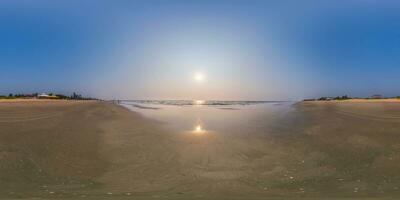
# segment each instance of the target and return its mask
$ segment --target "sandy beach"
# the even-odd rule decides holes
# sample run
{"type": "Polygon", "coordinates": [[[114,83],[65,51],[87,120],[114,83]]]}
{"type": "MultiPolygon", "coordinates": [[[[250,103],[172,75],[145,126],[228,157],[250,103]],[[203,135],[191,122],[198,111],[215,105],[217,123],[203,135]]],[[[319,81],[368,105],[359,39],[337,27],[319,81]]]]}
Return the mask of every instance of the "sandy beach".
{"type": "MultiPolygon", "coordinates": [[[[304,102],[293,105],[295,109],[281,117],[273,126],[263,126],[264,122],[260,119],[261,132],[249,135],[244,129],[242,134],[220,134],[213,132],[201,134],[177,134],[159,122],[115,104],[93,101],[33,101],[11,102],[2,101],[0,107],[0,198],[5,199],[21,198],[64,199],[97,199],[101,198],[114,199],[318,199],[339,199],[343,198],[358,199],[375,199],[394,198],[400,196],[400,140],[397,133],[400,128],[400,104],[385,102],[371,104],[362,102],[341,103],[333,102],[320,103],[316,102],[304,102]]],[[[224,112],[241,112],[237,110],[224,110],[224,112]]]]}

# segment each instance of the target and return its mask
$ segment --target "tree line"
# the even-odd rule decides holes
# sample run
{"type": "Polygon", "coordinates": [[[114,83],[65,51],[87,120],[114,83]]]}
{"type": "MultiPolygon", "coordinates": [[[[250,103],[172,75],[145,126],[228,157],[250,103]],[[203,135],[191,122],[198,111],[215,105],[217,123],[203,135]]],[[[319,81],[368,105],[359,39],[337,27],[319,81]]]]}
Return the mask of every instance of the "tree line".
{"type": "Polygon", "coordinates": [[[53,99],[58,99],[77,100],[96,100],[95,98],[89,97],[85,97],[80,94],[73,92],[72,94],[68,96],[69,95],[50,93],[46,94],[46,96],[42,96],[38,93],[22,94],[21,93],[15,94],[11,93],[7,95],[0,95],[0,99],[27,99],[34,98],[53,99]]]}
{"type": "Polygon", "coordinates": [[[347,95],[342,95],[344,96],[330,97],[323,97],[312,99],[304,99],[304,101],[324,101],[337,100],[341,100],[358,99],[395,99],[400,99],[400,96],[392,97],[387,98],[380,95],[374,95],[370,97],[363,98],[357,97],[351,97],[347,95]]]}

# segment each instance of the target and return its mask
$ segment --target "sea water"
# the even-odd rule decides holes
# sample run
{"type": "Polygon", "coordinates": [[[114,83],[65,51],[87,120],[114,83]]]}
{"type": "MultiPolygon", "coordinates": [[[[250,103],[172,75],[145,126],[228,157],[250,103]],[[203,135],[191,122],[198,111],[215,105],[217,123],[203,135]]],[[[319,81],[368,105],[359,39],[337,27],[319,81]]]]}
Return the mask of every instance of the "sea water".
{"type": "Polygon", "coordinates": [[[242,133],[265,132],[267,126],[275,125],[288,113],[294,109],[293,106],[294,102],[282,101],[221,101],[179,100],[125,100],[120,102],[120,104],[133,111],[140,113],[146,117],[156,120],[162,123],[171,130],[178,132],[190,132],[199,133],[210,132],[222,134],[227,133],[242,133]]]}

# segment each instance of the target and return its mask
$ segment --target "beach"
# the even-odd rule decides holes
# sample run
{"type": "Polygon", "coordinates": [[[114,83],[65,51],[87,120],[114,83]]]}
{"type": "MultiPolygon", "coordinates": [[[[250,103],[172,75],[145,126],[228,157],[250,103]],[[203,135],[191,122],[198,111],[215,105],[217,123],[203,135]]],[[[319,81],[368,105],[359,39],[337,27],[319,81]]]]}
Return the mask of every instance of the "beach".
{"type": "Polygon", "coordinates": [[[249,199],[368,199],[397,198],[400,194],[400,139],[397,134],[400,129],[400,104],[395,102],[303,102],[287,104],[272,103],[264,107],[257,107],[262,105],[231,107],[176,107],[185,119],[192,119],[190,113],[202,117],[203,129],[188,129],[185,123],[170,126],[170,119],[181,121],[176,114],[166,117],[167,109],[145,109],[135,106],[136,111],[120,105],[97,101],[71,101],[43,100],[37,101],[0,101],[0,199],[30,198],[53,199],[102,199],[249,199]],[[221,118],[227,122],[225,126],[218,125],[221,118]],[[200,114],[208,111],[210,115],[200,114]]]}

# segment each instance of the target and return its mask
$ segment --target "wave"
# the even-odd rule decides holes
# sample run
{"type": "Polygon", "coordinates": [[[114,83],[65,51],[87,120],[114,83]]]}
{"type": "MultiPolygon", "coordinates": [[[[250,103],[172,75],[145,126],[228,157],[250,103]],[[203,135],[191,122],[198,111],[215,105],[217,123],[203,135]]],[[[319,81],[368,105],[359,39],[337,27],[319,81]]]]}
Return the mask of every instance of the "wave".
{"type": "Polygon", "coordinates": [[[157,110],[161,108],[155,107],[145,106],[134,104],[129,104],[132,106],[137,108],[144,109],[157,110]]]}

